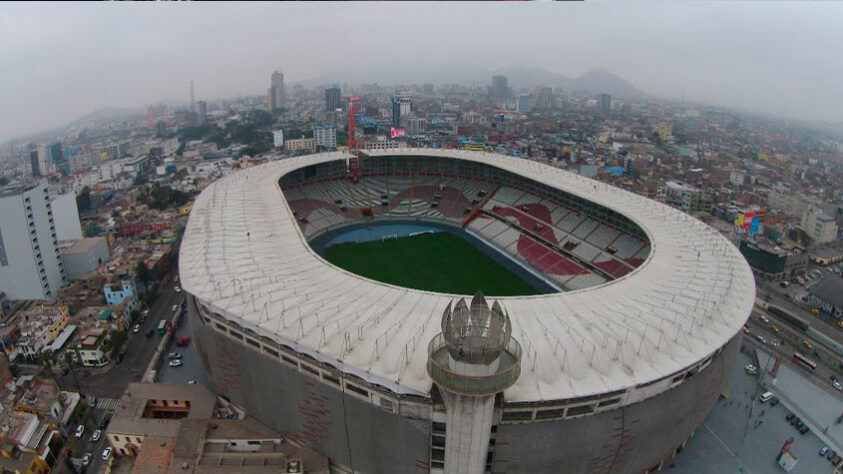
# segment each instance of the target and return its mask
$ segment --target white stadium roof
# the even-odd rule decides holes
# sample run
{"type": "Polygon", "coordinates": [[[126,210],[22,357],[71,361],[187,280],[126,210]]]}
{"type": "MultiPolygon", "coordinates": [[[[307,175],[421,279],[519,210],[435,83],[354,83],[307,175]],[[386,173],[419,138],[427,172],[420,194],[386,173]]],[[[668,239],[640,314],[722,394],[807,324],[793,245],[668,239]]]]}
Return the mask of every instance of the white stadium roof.
{"type": "MultiPolygon", "coordinates": [[[[451,150],[403,149],[371,152],[370,156],[439,156],[485,163],[574,194],[619,212],[634,221],[648,234],[652,247],[648,259],[634,271],[620,279],[583,290],[532,296],[498,298],[512,318],[512,335],[523,346],[522,370],[519,380],[504,392],[507,402],[566,399],[618,390],[659,379],[699,362],[727,343],[743,327],[754,302],[754,282],[750,269],[737,249],[714,229],[675,209],[617,188],[535,162],[494,154],[451,150]]],[[[308,246],[277,182],[282,175],[301,167],[346,157],[343,153],[326,153],[282,160],[247,169],[213,183],[199,195],[193,206],[181,248],[180,271],[183,288],[225,318],[347,372],[400,393],[427,395],[433,384],[426,371],[427,344],[440,329],[441,315],[454,296],[381,284],[338,268],[324,261],[308,246]]]]}

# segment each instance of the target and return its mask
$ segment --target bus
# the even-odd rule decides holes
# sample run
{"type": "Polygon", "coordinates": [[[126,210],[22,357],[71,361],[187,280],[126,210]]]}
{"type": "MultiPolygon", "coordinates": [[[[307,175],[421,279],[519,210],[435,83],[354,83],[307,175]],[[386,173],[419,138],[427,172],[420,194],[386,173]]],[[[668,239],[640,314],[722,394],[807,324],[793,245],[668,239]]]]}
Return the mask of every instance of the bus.
{"type": "Polygon", "coordinates": [[[792,357],[792,360],[797,363],[803,367],[813,371],[816,369],[817,365],[815,362],[798,352],[795,352],[792,357]]]}
{"type": "Polygon", "coordinates": [[[159,335],[164,335],[166,332],[168,323],[165,319],[161,319],[159,323],[157,329],[157,331],[159,335]]]}

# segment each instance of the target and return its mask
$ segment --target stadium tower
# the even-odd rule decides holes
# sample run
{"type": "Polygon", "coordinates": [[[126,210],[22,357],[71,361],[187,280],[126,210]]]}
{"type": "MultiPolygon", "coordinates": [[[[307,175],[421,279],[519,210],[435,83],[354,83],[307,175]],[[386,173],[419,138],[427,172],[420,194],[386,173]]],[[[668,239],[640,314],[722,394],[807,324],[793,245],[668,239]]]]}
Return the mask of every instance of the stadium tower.
{"type": "Polygon", "coordinates": [[[445,473],[484,473],[486,469],[496,393],[502,392],[516,381],[520,372],[520,346],[511,336],[511,325],[509,317],[497,301],[490,309],[482,293],[478,292],[467,307],[464,299],[460,299],[452,310],[450,302],[446,308],[441,321],[442,332],[433,338],[429,346],[428,373],[440,390],[446,407],[445,473]]]}

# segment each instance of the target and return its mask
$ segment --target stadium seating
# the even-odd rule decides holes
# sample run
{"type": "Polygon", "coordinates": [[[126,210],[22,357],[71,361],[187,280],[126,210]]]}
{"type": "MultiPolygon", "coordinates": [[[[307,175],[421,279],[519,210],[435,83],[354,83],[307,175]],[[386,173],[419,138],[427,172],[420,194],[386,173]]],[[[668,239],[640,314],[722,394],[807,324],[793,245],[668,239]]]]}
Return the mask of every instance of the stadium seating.
{"type": "Polygon", "coordinates": [[[569,290],[601,284],[609,279],[625,276],[649,256],[649,245],[601,221],[519,189],[494,184],[486,181],[444,176],[386,176],[365,177],[355,184],[346,179],[327,180],[304,186],[286,188],[284,192],[305,236],[310,237],[324,230],[351,221],[364,219],[358,209],[370,206],[375,216],[429,217],[464,225],[508,254],[534,268],[569,290]],[[483,212],[473,219],[473,212],[483,212]]]}

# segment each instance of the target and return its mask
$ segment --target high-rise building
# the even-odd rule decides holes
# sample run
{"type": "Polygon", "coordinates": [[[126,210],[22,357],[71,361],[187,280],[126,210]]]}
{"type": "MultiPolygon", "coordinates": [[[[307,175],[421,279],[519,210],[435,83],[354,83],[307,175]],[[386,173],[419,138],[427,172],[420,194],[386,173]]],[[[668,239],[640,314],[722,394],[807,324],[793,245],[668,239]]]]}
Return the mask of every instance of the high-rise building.
{"type": "Polygon", "coordinates": [[[397,128],[401,126],[401,119],[403,115],[405,117],[410,114],[412,101],[409,97],[400,97],[396,96],[392,98],[392,127],[397,128]]]}
{"type": "Polygon", "coordinates": [[[803,213],[801,220],[802,227],[815,244],[822,244],[837,241],[839,228],[834,218],[828,216],[819,209],[812,206],[803,213]]]}
{"type": "Polygon", "coordinates": [[[337,144],[337,140],[336,125],[315,125],[312,127],[313,135],[314,145],[318,147],[332,148],[336,148],[337,144]]]}
{"type": "Polygon", "coordinates": [[[341,91],[339,85],[333,85],[325,90],[326,102],[326,111],[334,111],[342,107],[341,100],[341,91]]]}
{"type": "Polygon", "coordinates": [[[197,125],[202,126],[206,123],[207,117],[207,105],[205,101],[198,101],[197,104],[198,108],[197,117],[197,125]]]}
{"type": "Polygon", "coordinates": [[[31,184],[0,192],[0,291],[4,292],[9,299],[47,299],[56,297],[60,288],[67,283],[59,252],[58,242],[48,188],[46,183],[31,184]]]}
{"type": "Polygon", "coordinates": [[[280,130],[273,130],[273,143],[274,147],[278,148],[283,147],[284,143],[284,137],[283,130],[278,129],[280,130]]]}
{"type": "Polygon", "coordinates": [[[506,99],[510,97],[510,93],[508,85],[508,80],[506,76],[502,75],[496,75],[492,77],[492,85],[490,89],[490,97],[493,99],[506,99]]]}
{"type": "Polygon", "coordinates": [[[407,129],[406,133],[411,136],[424,135],[426,128],[426,119],[422,118],[410,118],[406,120],[407,129]]]}
{"type": "Polygon", "coordinates": [[[42,176],[39,157],[37,149],[29,151],[29,155],[32,177],[38,177],[42,176]]]}
{"type": "Polygon", "coordinates": [[[284,107],[284,75],[279,71],[274,71],[271,76],[271,85],[267,93],[267,108],[270,113],[284,107]]]}
{"type": "Polygon", "coordinates": [[[611,108],[611,95],[603,93],[598,95],[597,106],[597,112],[602,115],[609,115],[611,108]]]}
{"type": "Polygon", "coordinates": [[[550,110],[556,107],[556,97],[553,93],[553,89],[548,86],[538,86],[536,90],[536,96],[535,107],[546,110],[550,110]]]}

